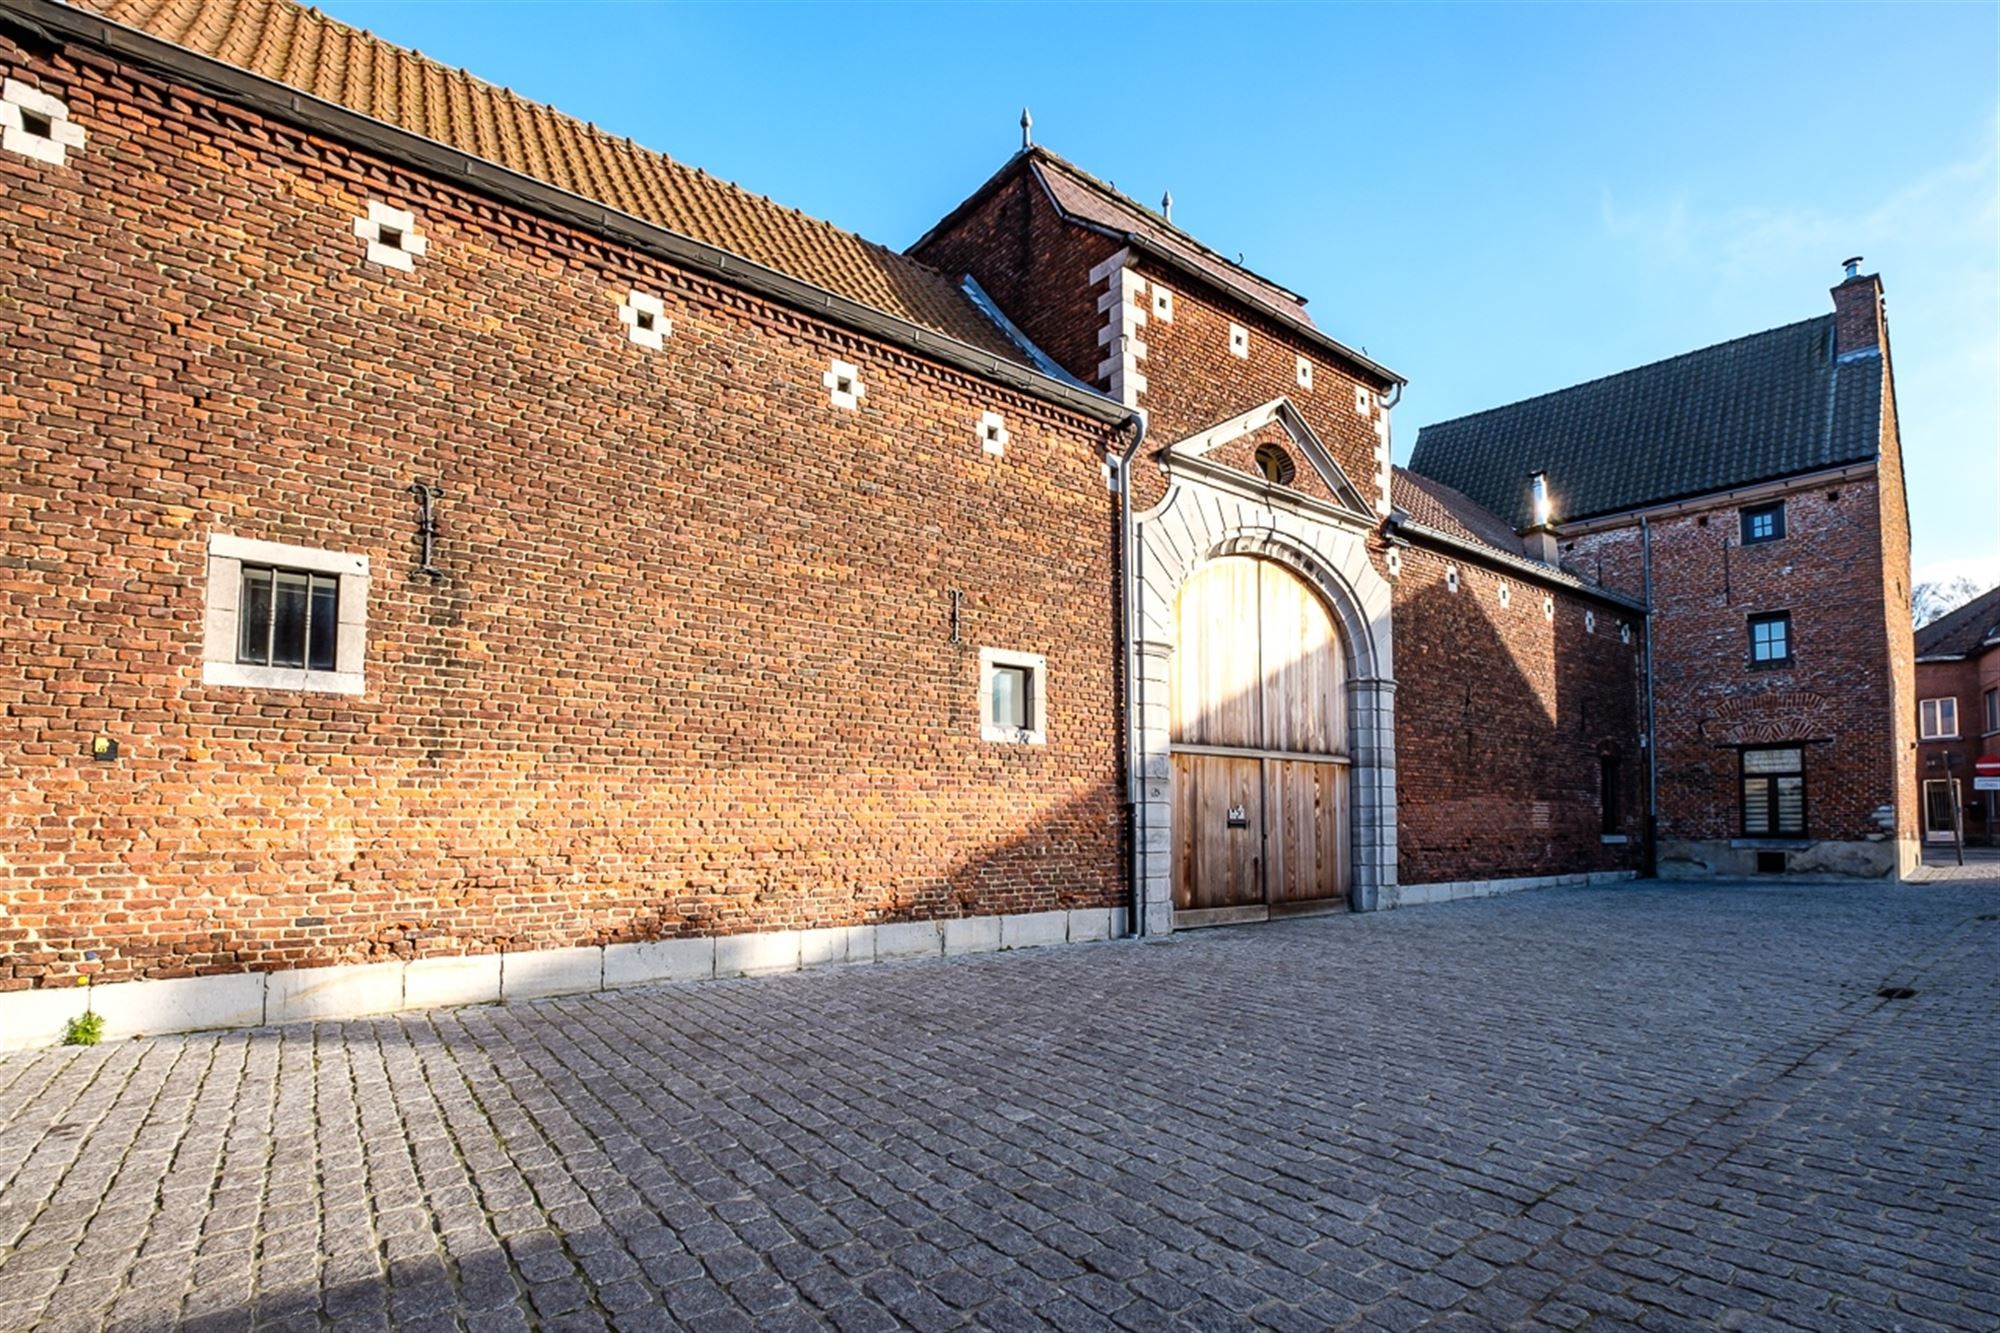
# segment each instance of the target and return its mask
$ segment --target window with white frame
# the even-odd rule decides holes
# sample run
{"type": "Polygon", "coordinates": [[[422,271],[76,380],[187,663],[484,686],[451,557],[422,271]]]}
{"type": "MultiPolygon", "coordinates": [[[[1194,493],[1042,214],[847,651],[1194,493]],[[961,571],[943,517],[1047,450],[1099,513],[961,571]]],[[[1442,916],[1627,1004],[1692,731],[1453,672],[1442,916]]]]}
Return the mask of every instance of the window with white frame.
{"type": "Polygon", "coordinates": [[[1922,739],[1954,739],[1958,737],[1957,700],[1954,696],[1921,700],[1920,708],[1920,734],[1922,739]]]}
{"type": "Polygon", "coordinates": [[[370,579],[368,557],[217,534],[209,538],[203,680],[207,684],[360,695],[364,690],[366,610],[370,579]]]}
{"type": "Polygon", "coordinates": [[[1241,359],[1247,359],[1249,352],[1249,333],[1244,326],[1232,323],[1229,327],[1229,350],[1235,356],[1241,359]]]}
{"type": "Polygon", "coordinates": [[[987,648],[980,652],[981,738],[989,742],[1046,744],[1047,670],[1046,658],[1042,655],[987,648]]]}
{"type": "Polygon", "coordinates": [[[2000,731],[2000,688],[1986,690],[1983,697],[1984,707],[1984,730],[1988,735],[2000,731]]]}

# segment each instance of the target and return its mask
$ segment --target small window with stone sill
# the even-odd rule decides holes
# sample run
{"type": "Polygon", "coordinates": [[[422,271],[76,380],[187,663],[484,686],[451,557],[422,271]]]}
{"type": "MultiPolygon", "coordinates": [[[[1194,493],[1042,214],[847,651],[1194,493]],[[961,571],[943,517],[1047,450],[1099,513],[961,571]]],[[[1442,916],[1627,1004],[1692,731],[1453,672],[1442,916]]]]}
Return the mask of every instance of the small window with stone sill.
{"type": "Polygon", "coordinates": [[[1749,507],[1741,510],[1741,534],[1743,544],[1748,545],[1777,540],[1785,536],[1785,507],[1783,501],[1749,507]]]}
{"type": "Polygon", "coordinates": [[[1987,689],[1983,694],[1984,712],[1984,732],[1989,735],[2000,732],[2000,688],[1987,689]]]}
{"type": "Polygon", "coordinates": [[[980,650],[981,685],[980,711],[982,739],[992,743],[1046,744],[1047,662],[1043,655],[996,649],[980,650]]]}
{"type": "Polygon", "coordinates": [[[209,539],[202,681],[206,684],[356,695],[363,693],[366,610],[369,587],[368,557],[217,534],[209,539]]]}

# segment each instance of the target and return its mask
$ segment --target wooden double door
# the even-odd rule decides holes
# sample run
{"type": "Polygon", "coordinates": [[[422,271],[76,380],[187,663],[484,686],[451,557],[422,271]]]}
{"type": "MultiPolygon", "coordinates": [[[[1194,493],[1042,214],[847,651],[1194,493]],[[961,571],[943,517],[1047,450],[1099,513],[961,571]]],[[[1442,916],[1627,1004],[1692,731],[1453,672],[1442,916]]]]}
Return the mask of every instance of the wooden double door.
{"type": "Polygon", "coordinates": [[[1345,908],[1350,883],[1349,778],[1345,657],[1330,612],[1313,589],[1280,565],[1247,557],[1227,557],[1207,565],[1183,586],[1177,606],[1177,636],[1170,681],[1174,898],[1177,925],[1217,924],[1289,912],[1345,908]]]}

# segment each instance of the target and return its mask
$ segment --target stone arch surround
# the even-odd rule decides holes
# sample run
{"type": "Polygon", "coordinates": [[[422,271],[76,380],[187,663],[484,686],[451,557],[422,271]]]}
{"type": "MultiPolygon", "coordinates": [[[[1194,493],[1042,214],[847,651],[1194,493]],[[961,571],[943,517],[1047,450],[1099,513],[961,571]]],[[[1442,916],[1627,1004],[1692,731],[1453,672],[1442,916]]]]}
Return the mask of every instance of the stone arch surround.
{"type": "Polygon", "coordinates": [[[1352,883],[1349,906],[1366,912],[1396,902],[1395,691],[1390,587],[1369,558],[1366,542],[1372,528],[1367,520],[1303,496],[1279,494],[1246,478],[1240,486],[1232,478],[1175,476],[1159,504],[1135,518],[1133,576],[1138,617],[1133,702],[1137,715],[1136,813],[1141,908],[1146,934],[1172,930],[1172,829],[1169,670],[1177,633],[1175,607],[1180,588],[1200,566],[1226,555],[1246,555],[1277,562],[1318,591],[1332,612],[1349,659],[1348,709],[1351,753],[1352,883]]]}

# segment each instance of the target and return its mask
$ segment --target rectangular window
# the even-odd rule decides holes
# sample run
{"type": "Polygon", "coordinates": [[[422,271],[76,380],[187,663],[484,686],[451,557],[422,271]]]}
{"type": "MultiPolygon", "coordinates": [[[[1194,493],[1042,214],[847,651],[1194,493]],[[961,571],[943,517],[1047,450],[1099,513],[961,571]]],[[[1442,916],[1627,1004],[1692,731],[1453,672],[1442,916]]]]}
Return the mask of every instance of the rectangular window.
{"type": "Polygon", "coordinates": [[[1983,697],[1984,705],[1984,731],[1989,734],[2000,731],[2000,688],[1986,690],[1983,697]]]}
{"type": "Polygon", "coordinates": [[[1749,616],[1750,654],[1752,665],[1782,664],[1790,662],[1792,657],[1791,616],[1786,612],[1749,616]]]}
{"type": "Polygon", "coordinates": [[[1776,540],[1785,536],[1785,511],[1783,501],[1745,508],[1741,511],[1742,531],[1742,541],[1747,544],[1776,540]]]}
{"type": "Polygon", "coordinates": [[[1047,740],[1047,661],[1043,655],[987,648],[980,651],[980,720],[983,741],[1044,745],[1047,740]]]}
{"type": "Polygon", "coordinates": [[[1742,816],[1743,834],[1750,837],[1796,837],[1805,835],[1805,799],[1802,763],[1803,751],[1798,747],[1747,749],[1741,752],[1742,816]]]}
{"type": "Polygon", "coordinates": [[[1920,734],[1922,739],[1955,739],[1958,735],[1956,708],[1957,698],[1947,697],[1922,700],[1920,704],[1920,734]]]}
{"type": "Polygon", "coordinates": [[[339,577],[331,575],[269,567],[243,566],[238,616],[237,662],[246,665],[295,668],[330,672],[336,670],[339,577]]]}
{"type": "Polygon", "coordinates": [[[1615,756],[1600,756],[1600,787],[1601,835],[1612,835],[1620,832],[1621,818],[1619,759],[1615,756]]]}
{"type": "Polygon", "coordinates": [[[994,669],[992,676],[991,716],[995,726],[1029,731],[1032,725],[1031,695],[1032,673],[1028,668],[1020,666],[999,666],[994,669]]]}

